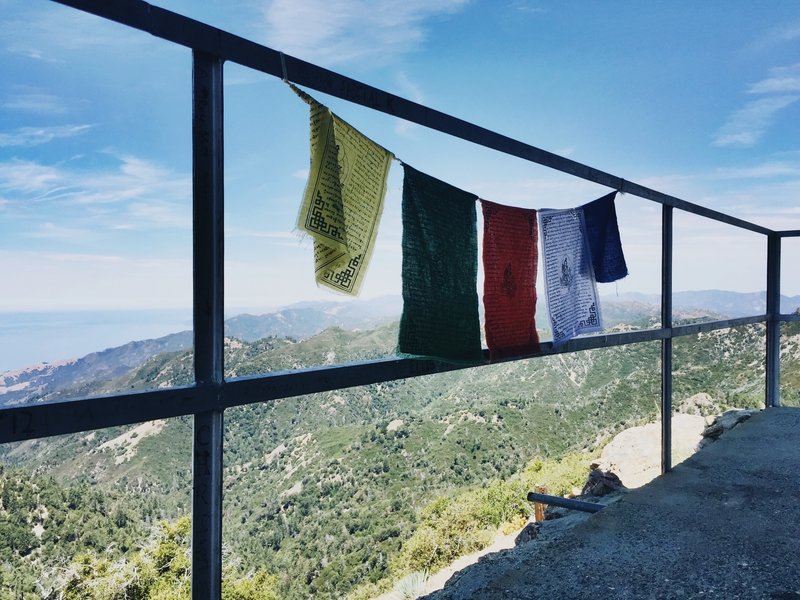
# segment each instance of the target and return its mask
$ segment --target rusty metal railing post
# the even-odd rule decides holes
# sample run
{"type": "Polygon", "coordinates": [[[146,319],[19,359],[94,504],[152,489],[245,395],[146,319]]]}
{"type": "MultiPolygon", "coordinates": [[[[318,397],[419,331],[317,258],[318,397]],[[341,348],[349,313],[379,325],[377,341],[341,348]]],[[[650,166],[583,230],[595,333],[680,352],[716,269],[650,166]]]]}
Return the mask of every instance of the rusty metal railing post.
{"type": "Polygon", "coordinates": [[[196,51],[193,55],[193,210],[194,229],[193,248],[194,272],[194,357],[195,377],[199,395],[207,398],[205,405],[215,407],[194,414],[192,519],[192,560],[191,587],[193,600],[218,600],[221,596],[222,560],[222,479],[223,457],[223,413],[220,396],[223,383],[224,315],[223,271],[224,243],[223,81],[222,77],[223,59],[196,51]]]}
{"type": "Polygon", "coordinates": [[[781,254],[781,236],[777,234],[772,234],[767,237],[768,242],[767,255],[767,289],[766,303],[767,307],[765,372],[766,377],[765,386],[765,407],[780,407],[780,286],[781,254]]]}
{"type": "Polygon", "coordinates": [[[661,353],[661,461],[662,474],[672,470],[671,452],[672,440],[671,420],[672,414],[672,343],[671,330],[673,325],[672,312],[673,207],[663,204],[662,209],[662,278],[661,301],[661,327],[671,334],[662,340],[661,353]]]}

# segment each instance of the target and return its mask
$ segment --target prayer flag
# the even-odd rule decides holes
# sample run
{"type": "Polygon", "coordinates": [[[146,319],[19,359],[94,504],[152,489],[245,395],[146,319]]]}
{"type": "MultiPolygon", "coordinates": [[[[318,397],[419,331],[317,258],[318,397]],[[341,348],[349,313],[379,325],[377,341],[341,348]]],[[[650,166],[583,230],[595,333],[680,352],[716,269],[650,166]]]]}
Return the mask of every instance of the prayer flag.
{"type": "Polygon", "coordinates": [[[587,240],[591,254],[596,282],[606,283],[615,281],[629,275],[621,243],[615,207],[616,191],[582,206],[586,227],[587,240]]]}
{"type": "Polygon", "coordinates": [[[535,324],[538,227],[536,210],[510,207],[487,201],[481,200],[484,222],[483,250],[485,327],[486,339],[491,359],[539,352],[539,342],[535,324]]]}
{"type": "Polygon", "coordinates": [[[545,290],[553,337],[553,345],[557,347],[577,335],[603,330],[591,257],[586,239],[583,211],[579,208],[561,210],[539,209],[540,230],[544,265],[545,290]]]}
{"type": "Polygon", "coordinates": [[[314,243],[315,275],[317,283],[351,295],[357,295],[364,277],[373,249],[383,208],[388,173],[392,154],[359,132],[301,90],[293,86],[294,91],[310,105],[311,159],[309,176],[296,226],[313,237],[314,243]]]}
{"type": "Polygon", "coordinates": [[[402,288],[404,305],[399,334],[398,352],[461,361],[477,361],[482,358],[477,291],[477,237],[475,196],[404,165],[404,182],[402,208],[403,233],[402,288]]]}

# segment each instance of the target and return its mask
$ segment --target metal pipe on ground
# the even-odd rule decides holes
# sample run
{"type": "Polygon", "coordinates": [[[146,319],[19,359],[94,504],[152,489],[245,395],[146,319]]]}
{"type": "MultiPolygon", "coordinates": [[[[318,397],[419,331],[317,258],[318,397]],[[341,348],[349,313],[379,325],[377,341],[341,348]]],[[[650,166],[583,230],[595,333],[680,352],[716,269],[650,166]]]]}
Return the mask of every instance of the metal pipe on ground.
{"type": "Polygon", "coordinates": [[[533,502],[538,502],[555,506],[592,513],[598,512],[604,508],[604,505],[555,496],[533,492],[529,492],[527,496],[527,500],[533,502]]]}

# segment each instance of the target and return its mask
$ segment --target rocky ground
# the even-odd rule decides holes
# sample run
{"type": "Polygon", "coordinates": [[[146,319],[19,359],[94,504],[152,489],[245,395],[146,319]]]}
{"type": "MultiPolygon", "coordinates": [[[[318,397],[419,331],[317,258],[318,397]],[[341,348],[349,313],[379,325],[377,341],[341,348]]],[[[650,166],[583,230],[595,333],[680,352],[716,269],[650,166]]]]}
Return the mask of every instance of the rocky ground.
{"type": "MultiPolygon", "coordinates": [[[[616,502],[630,489],[645,485],[661,474],[661,423],[657,422],[627,429],[616,436],[604,449],[599,460],[589,466],[591,470],[586,483],[578,498],[605,505],[616,502]]],[[[464,557],[426,579],[418,579],[412,587],[417,589],[412,593],[395,591],[382,595],[379,600],[401,600],[433,593],[461,578],[475,576],[475,571],[463,570],[469,566],[480,562],[482,578],[508,570],[515,559],[511,549],[526,545],[526,554],[536,551],[536,546],[556,541],[572,528],[590,517],[591,513],[548,506],[544,523],[537,523],[532,519],[521,531],[508,535],[498,535],[493,544],[483,550],[464,557]]],[[[758,411],[750,410],[732,410],[718,416],[706,417],[695,414],[675,414],[672,420],[673,445],[672,450],[673,465],[679,464],[701,448],[758,411]]],[[[470,588],[469,582],[459,581],[460,589],[470,588]]],[[[704,399],[698,398],[696,403],[702,403],[704,399]]]]}

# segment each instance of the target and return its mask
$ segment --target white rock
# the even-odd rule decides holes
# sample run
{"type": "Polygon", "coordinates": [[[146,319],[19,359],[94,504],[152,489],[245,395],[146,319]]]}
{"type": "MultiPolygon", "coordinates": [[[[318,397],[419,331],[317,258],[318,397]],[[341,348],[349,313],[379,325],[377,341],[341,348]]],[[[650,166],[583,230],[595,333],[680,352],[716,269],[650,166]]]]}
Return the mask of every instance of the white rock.
{"type": "MultiPolygon", "coordinates": [[[[661,423],[657,422],[642,426],[630,428],[620,433],[603,449],[599,463],[601,470],[614,472],[626,487],[631,488],[641,487],[661,474],[661,423]]],[[[695,415],[675,414],[672,418],[672,465],[678,464],[693,454],[701,440],[705,422],[703,417],[695,415]]]]}

